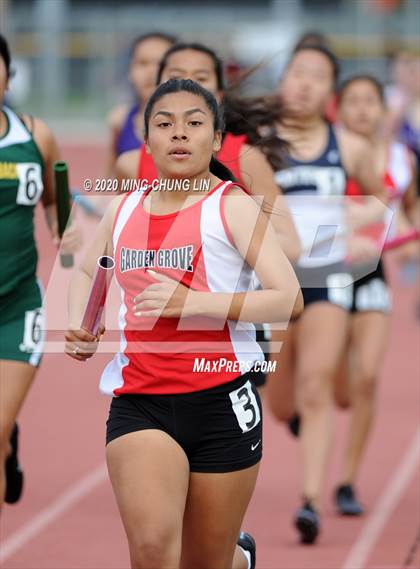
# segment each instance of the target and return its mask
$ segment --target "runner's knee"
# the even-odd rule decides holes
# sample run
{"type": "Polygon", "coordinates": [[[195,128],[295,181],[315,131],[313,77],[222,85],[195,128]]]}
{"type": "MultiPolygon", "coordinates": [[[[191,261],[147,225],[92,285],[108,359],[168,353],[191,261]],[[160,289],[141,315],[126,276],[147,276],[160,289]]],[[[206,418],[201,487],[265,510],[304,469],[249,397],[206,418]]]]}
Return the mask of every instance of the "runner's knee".
{"type": "Polygon", "coordinates": [[[352,391],[353,391],[353,397],[365,400],[373,398],[375,396],[377,387],[377,375],[373,369],[369,369],[369,367],[361,367],[355,374],[355,379],[352,391]]]}
{"type": "Polygon", "coordinates": [[[278,401],[268,396],[268,404],[272,415],[277,421],[282,422],[287,422],[293,417],[296,412],[294,401],[292,402],[282,401],[278,401]]]}
{"type": "Polygon", "coordinates": [[[326,369],[325,370],[311,371],[300,376],[299,401],[303,411],[318,411],[330,406],[332,398],[330,377],[333,374],[326,369]]]}
{"type": "Polygon", "coordinates": [[[345,395],[341,393],[336,392],[334,398],[335,396],[335,402],[337,406],[341,409],[345,410],[350,408],[351,406],[351,402],[349,398],[345,395]]]}
{"type": "Polygon", "coordinates": [[[177,547],[176,548],[177,537],[174,533],[166,528],[160,527],[156,527],[129,537],[130,554],[133,568],[153,568],[160,569],[166,567],[177,566],[178,562],[177,547]]]}

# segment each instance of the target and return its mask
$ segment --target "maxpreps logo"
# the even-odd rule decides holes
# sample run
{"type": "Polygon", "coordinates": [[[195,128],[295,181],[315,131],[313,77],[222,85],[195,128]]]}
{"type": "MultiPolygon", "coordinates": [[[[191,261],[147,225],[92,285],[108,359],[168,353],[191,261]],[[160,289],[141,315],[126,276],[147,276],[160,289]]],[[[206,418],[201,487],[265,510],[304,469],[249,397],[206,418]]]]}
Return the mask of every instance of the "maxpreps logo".
{"type": "Polygon", "coordinates": [[[120,269],[121,273],[136,269],[149,268],[166,268],[177,269],[189,272],[193,272],[193,245],[189,245],[171,249],[129,249],[122,246],[120,256],[120,269]]]}

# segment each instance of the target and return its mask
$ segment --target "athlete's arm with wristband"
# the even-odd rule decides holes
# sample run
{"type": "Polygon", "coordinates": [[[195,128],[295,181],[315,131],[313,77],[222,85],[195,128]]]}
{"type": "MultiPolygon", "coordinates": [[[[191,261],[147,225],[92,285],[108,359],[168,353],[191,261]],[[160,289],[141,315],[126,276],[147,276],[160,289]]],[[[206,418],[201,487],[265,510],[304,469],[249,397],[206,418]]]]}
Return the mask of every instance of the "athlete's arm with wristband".
{"type": "Polygon", "coordinates": [[[104,255],[98,258],[96,271],[92,282],[85,311],[81,326],[81,328],[96,336],[98,331],[105,304],[107,294],[112,277],[115,263],[112,257],[104,255]]]}
{"type": "MultiPolygon", "coordinates": [[[[61,239],[70,220],[70,198],[68,178],[68,167],[66,162],[59,161],[54,164],[55,187],[58,227],[58,232],[60,239],[61,239]]],[[[73,267],[74,262],[73,255],[61,253],[60,258],[61,266],[65,268],[73,267]]]]}

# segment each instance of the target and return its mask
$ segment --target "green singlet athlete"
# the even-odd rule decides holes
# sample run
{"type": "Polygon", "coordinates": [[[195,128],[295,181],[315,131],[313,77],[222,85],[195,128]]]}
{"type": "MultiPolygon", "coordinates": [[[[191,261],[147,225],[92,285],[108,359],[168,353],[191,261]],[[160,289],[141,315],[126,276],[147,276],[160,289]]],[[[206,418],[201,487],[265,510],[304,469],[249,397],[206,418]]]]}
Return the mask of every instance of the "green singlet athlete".
{"type": "MultiPolygon", "coordinates": [[[[5,38],[0,35],[0,394],[0,509],[5,499],[9,504],[18,501],[22,491],[23,477],[17,458],[18,429],[15,421],[33,379],[42,354],[44,329],[41,289],[36,277],[37,253],[34,232],[34,208],[41,199],[54,242],[58,244],[52,164],[60,158],[54,137],[44,122],[25,115],[20,116],[4,105],[4,97],[10,76],[10,53],[5,38]]],[[[75,251],[80,243],[80,232],[74,224],[66,233],[62,243],[63,250],[70,253],[75,251]]]]}
{"type": "Polygon", "coordinates": [[[40,362],[43,339],[43,325],[42,297],[39,284],[36,278],[37,254],[34,233],[34,208],[40,199],[47,200],[48,196],[42,196],[44,187],[45,165],[44,159],[25,118],[21,118],[3,105],[2,112],[2,122],[6,121],[6,130],[2,129],[0,141],[0,312],[0,357],[5,359],[25,362],[37,367],[40,362]]]}

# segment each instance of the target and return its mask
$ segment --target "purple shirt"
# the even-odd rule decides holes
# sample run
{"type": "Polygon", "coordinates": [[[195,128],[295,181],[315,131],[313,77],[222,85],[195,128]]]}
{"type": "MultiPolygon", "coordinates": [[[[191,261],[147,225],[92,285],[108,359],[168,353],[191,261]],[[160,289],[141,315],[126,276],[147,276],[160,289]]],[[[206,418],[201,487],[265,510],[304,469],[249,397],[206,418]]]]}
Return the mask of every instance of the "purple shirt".
{"type": "Polygon", "coordinates": [[[137,149],[141,147],[144,142],[138,138],[135,129],[134,119],[139,110],[139,104],[137,104],[131,108],[126,118],[117,140],[116,149],[117,156],[118,156],[127,151],[137,149]]]}

